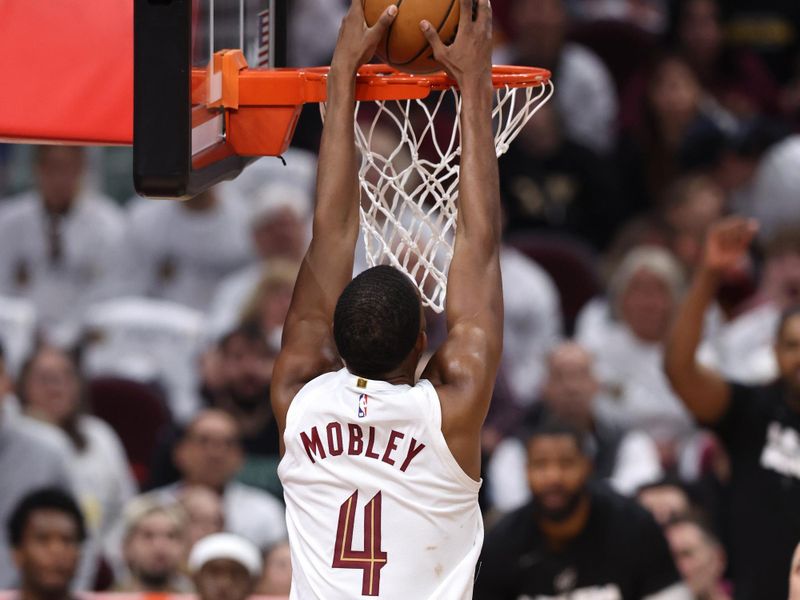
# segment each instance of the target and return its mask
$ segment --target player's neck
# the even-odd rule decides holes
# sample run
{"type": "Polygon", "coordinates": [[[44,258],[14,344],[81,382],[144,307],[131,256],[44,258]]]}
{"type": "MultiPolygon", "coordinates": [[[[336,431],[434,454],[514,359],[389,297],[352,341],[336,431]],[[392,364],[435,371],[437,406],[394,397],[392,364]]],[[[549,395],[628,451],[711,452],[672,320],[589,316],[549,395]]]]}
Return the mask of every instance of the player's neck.
{"type": "Polygon", "coordinates": [[[565,544],[579,535],[584,528],[589,517],[591,501],[588,493],[583,495],[573,513],[565,519],[560,521],[554,521],[546,519],[541,519],[538,524],[548,543],[556,547],[565,544]]]}

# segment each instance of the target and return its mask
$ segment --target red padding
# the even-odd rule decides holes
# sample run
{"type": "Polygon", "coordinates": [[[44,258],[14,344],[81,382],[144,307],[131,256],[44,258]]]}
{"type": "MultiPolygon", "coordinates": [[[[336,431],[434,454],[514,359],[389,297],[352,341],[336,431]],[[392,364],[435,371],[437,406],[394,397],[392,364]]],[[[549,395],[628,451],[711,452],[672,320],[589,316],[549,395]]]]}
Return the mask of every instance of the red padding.
{"type": "Polygon", "coordinates": [[[93,144],[131,144],[133,117],[133,0],[1,0],[0,5],[0,138],[22,140],[26,139],[93,144]]]}

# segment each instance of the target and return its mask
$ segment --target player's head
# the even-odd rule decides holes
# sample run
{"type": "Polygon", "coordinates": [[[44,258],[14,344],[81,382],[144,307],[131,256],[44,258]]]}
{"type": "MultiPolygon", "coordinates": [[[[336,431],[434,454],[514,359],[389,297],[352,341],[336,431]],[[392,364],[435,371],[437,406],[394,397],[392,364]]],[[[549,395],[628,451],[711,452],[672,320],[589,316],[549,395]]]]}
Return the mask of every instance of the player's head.
{"type": "Polygon", "coordinates": [[[775,353],[781,377],[784,381],[796,399],[800,399],[800,305],[796,305],[783,312],[779,321],[775,345],[775,353]]]}
{"type": "Polygon", "coordinates": [[[75,501],[65,492],[56,488],[46,488],[31,493],[22,499],[13,512],[8,522],[8,534],[13,550],[14,560],[19,571],[23,589],[33,592],[42,597],[66,597],[79,563],[80,548],[86,534],[83,517],[75,501]]]}
{"type": "Polygon", "coordinates": [[[406,363],[413,372],[426,345],[425,326],[419,292],[411,280],[397,269],[389,266],[377,266],[365,271],[352,280],[344,290],[339,298],[335,309],[333,326],[335,342],[340,355],[351,373],[370,379],[381,379],[406,363]]]}
{"type": "Polygon", "coordinates": [[[559,522],[567,519],[574,514],[586,492],[586,485],[592,469],[590,454],[584,434],[576,428],[561,421],[550,420],[531,431],[527,442],[528,464],[528,482],[534,498],[534,503],[537,514],[545,520],[559,522]]]}

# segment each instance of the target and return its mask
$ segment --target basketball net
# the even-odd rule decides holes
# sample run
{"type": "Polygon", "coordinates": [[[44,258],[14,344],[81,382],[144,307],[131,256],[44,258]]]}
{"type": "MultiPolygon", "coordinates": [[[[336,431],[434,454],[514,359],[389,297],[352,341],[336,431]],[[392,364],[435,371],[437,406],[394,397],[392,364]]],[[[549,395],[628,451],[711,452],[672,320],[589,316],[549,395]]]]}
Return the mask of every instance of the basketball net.
{"type": "MultiPolygon", "coordinates": [[[[438,313],[444,311],[448,270],[453,254],[456,224],[459,176],[461,95],[456,87],[449,87],[434,91],[425,99],[381,100],[356,102],[355,138],[363,159],[358,173],[362,189],[360,219],[368,266],[388,264],[403,271],[415,282],[421,293],[423,304],[438,313]]],[[[492,114],[496,157],[501,157],[531,117],[552,97],[553,85],[548,81],[540,85],[529,87],[497,86],[492,114]]],[[[324,121],[325,105],[321,102],[320,107],[324,121]]]]}

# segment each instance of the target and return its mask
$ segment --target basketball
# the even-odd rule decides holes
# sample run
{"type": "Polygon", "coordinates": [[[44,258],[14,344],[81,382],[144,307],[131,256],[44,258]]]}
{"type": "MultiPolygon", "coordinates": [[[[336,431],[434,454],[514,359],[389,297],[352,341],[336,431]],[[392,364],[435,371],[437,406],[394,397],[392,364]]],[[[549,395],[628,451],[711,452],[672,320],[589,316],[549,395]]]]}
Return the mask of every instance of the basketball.
{"type": "MultiPolygon", "coordinates": [[[[455,39],[460,12],[459,0],[402,0],[397,2],[398,12],[385,37],[379,44],[376,52],[380,59],[399,70],[415,74],[428,73],[442,70],[442,66],[433,58],[433,53],[420,28],[420,21],[426,20],[432,24],[445,44],[450,44],[455,39]]],[[[383,12],[394,1],[390,0],[363,0],[364,15],[368,26],[373,26],[383,12]]]]}

